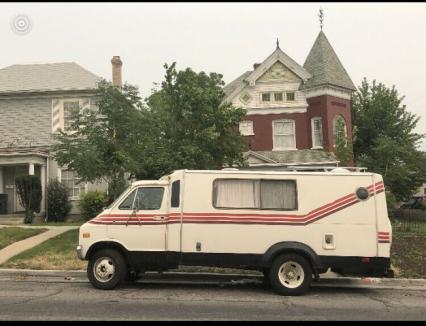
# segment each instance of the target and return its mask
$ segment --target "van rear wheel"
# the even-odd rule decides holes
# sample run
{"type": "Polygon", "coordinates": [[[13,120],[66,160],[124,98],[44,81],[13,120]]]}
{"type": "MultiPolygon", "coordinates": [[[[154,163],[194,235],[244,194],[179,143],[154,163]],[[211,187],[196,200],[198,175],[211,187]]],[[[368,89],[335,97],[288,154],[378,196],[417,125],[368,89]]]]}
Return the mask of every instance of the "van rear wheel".
{"type": "Polygon", "coordinates": [[[89,260],[87,271],[88,278],[94,287],[101,289],[108,290],[113,289],[119,285],[125,280],[127,273],[127,269],[125,261],[122,255],[118,251],[111,249],[104,249],[94,253],[89,260]]]}
{"type": "Polygon", "coordinates": [[[295,254],[284,254],[277,257],[274,261],[269,272],[269,280],[274,290],[278,293],[282,295],[295,296],[304,294],[309,289],[312,279],[312,269],[310,263],[302,256],[295,254]]]}

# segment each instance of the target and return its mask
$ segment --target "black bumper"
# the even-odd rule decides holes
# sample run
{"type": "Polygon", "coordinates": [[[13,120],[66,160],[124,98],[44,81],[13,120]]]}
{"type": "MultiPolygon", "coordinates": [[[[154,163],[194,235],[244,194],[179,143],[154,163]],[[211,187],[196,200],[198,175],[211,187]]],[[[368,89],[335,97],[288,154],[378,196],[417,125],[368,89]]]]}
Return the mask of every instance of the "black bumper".
{"type": "Polygon", "coordinates": [[[325,269],[329,268],[334,272],[345,275],[367,276],[374,277],[384,277],[393,275],[393,274],[390,268],[390,258],[382,257],[354,257],[332,256],[320,256],[321,265],[325,269]]]}

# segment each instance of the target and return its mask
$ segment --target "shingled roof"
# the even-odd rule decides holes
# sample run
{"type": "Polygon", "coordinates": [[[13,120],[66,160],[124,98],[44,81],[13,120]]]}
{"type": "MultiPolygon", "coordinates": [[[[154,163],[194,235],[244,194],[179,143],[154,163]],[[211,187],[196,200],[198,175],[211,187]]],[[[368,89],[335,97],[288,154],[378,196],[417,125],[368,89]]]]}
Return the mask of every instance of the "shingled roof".
{"type": "Polygon", "coordinates": [[[55,91],[84,90],[95,89],[98,82],[101,78],[90,72],[74,62],[67,62],[63,63],[39,64],[14,65],[0,69],[0,93],[38,92],[55,91]]]}
{"type": "Polygon", "coordinates": [[[310,88],[318,86],[327,85],[336,86],[355,91],[356,88],[325,35],[321,30],[303,66],[308,71],[313,75],[301,88],[302,89],[310,88]]]}

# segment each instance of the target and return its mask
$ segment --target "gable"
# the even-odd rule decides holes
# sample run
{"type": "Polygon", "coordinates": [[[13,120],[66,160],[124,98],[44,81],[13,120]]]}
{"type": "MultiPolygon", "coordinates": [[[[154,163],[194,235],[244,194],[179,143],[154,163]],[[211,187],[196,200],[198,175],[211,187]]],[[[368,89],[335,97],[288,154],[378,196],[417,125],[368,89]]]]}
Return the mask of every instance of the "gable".
{"type": "Polygon", "coordinates": [[[283,82],[300,82],[302,78],[300,78],[289,69],[282,63],[279,61],[277,61],[262,75],[257,79],[257,81],[264,82],[278,81],[283,82]]]}

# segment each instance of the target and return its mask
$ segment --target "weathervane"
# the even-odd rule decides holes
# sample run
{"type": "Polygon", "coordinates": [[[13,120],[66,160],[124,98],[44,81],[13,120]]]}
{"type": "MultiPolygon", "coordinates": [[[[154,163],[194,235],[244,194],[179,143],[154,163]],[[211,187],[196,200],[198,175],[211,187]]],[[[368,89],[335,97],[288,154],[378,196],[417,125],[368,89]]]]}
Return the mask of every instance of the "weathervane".
{"type": "Polygon", "coordinates": [[[321,32],[323,27],[324,14],[322,9],[321,6],[319,12],[318,17],[319,17],[321,32]]]}

